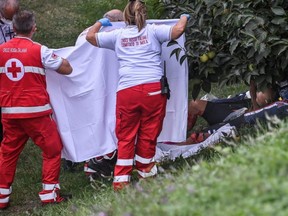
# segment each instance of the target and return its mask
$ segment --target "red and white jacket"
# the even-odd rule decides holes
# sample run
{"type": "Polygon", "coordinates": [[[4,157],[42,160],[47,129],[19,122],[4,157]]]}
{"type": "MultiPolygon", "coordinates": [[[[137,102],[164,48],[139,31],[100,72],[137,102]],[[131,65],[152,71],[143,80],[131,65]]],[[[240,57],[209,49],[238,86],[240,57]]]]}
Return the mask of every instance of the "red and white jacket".
{"type": "Polygon", "coordinates": [[[0,106],[2,109],[2,118],[32,118],[47,115],[52,113],[52,110],[48,93],[46,89],[46,85],[45,70],[41,60],[41,45],[32,41],[32,40],[20,38],[15,38],[0,46],[0,106]]]}

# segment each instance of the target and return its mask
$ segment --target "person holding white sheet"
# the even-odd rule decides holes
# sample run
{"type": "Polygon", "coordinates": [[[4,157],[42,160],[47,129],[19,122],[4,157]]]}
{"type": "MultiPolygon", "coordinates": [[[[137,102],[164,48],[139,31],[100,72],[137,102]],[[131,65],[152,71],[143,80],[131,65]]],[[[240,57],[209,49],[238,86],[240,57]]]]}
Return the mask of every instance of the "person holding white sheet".
{"type": "Polygon", "coordinates": [[[36,30],[36,23],[34,13],[24,10],[16,13],[13,17],[13,27],[17,36],[0,46],[0,93],[0,103],[2,114],[2,120],[4,132],[4,137],[1,143],[0,160],[0,209],[4,209],[8,207],[10,203],[9,199],[12,192],[12,185],[16,171],[17,162],[24,147],[29,138],[42,150],[43,165],[42,166],[42,189],[39,196],[43,205],[66,201],[68,197],[60,195],[59,177],[60,173],[62,142],[55,122],[51,116],[53,112],[48,93],[46,89],[46,69],[53,69],[58,73],[64,75],[69,75],[73,70],[68,60],[56,55],[53,50],[31,40],[36,30]]]}
{"type": "Polygon", "coordinates": [[[113,184],[114,190],[119,190],[129,184],[134,162],[140,178],[151,177],[157,175],[157,169],[154,159],[157,138],[161,131],[166,108],[167,95],[161,93],[161,87],[160,80],[163,75],[163,70],[161,66],[161,44],[167,41],[179,38],[184,32],[188,20],[190,16],[187,14],[183,14],[180,19],[174,26],[164,25],[146,24],[147,14],[145,2],[141,0],[129,0],[124,10],[124,20],[127,25],[123,28],[110,31],[103,31],[99,32],[102,26],[111,26],[109,19],[103,18],[97,21],[89,30],[86,37],[87,41],[97,47],[114,50],[119,62],[119,79],[116,102],[116,135],[118,139],[118,153],[116,165],[114,171],[114,179],[113,184]]]}
{"type": "MultiPolygon", "coordinates": [[[[92,180],[96,180],[95,179],[104,177],[105,178],[109,178],[113,176],[113,172],[116,161],[117,153],[117,149],[107,154],[92,158],[86,161],[84,165],[84,171],[87,176],[92,180]]],[[[108,11],[103,15],[103,18],[108,18],[110,22],[120,22],[124,21],[123,17],[123,13],[121,10],[117,9],[113,9],[108,11]]],[[[78,163],[75,163],[69,160],[65,160],[64,165],[64,169],[72,171],[74,170],[78,163]]],[[[78,36],[76,43],[77,44],[83,38],[86,42],[85,38],[89,29],[91,26],[87,28],[78,36]]]]}

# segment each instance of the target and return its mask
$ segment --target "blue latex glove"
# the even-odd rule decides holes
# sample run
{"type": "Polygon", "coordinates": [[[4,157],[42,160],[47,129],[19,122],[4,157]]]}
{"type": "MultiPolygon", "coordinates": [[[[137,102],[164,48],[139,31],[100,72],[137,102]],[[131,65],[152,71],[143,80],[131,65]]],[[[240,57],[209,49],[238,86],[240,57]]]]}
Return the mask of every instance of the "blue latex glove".
{"type": "Polygon", "coordinates": [[[182,16],[186,16],[188,21],[190,19],[190,15],[188,14],[183,14],[179,17],[181,18],[182,16]]]}
{"type": "Polygon", "coordinates": [[[102,26],[112,26],[112,25],[109,19],[107,18],[103,18],[97,21],[100,22],[102,26]]]}

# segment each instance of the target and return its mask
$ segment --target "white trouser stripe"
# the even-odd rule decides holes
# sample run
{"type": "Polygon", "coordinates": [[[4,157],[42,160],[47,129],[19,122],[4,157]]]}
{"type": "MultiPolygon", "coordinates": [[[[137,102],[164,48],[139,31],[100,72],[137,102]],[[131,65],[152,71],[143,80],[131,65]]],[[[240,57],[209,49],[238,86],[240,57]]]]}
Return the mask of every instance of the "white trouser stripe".
{"type": "Polygon", "coordinates": [[[130,182],[130,180],[131,176],[129,175],[123,175],[121,176],[115,176],[113,182],[130,182]]]}
{"type": "Polygon", "coordinates": [[[58,184],[43,184],[45,183],[42,184],[43,190],[54,190],[52,189],[56,188],[60,189],[60,185],[58,184]]]}
{"type": "Polygon", "coordinates": [[[43,106],[31,107],[2,107],[2,113],[9,114],[28,113],[35,113],[40,112],[47,111],[51,109],[52,109],[50,104],[47,104],[43,106]]]}
{"type": "Polygon", "coordinates": [[[132,166],[133,164],[133,159],[117,159],[117,161],[116,165],[121,166],[132,166]]]}
{"type": "Polygon", "coordinates": [[[9,197],[5,197],[7,198],[3,198],[1,199],[0,197],[0,203],[5,204],[3,203],[8,203],[9,201],[9,197]]]}
{"type": "Polygon", "coordinates": [[[161,90],[154,92],[152,92],[148,93],[149,96],[161,94],[161,90]]]}
{"type": "MultiPolygon", "coordinates": [[[[25,72],[30,72],[39,74],[44,75],[45,75],[45,69],[37,67],[27,66],[25,66],[24,69],[25,72]]],[[[5,73],[5,67],[0,67],[0,73],[5,73]]]]}
{"type": "Polygon", "coordinates": [[[55,202],[57,195],[55,191],[50,192],[52,193],[43,194],[39,194],[39,196],[41,200],[41,201],[54,200],[55,202]]]}
{"type": "Polygon", "coordinates": [[[138,155],[136,155],[135,158],[135,160],[143,164],[149,164],[155,161],[153,156],[153,158],[144,158],[138,155]]]}
{"type": "Polygon", "coordinates": [[[12,187],[8,188],[10,189],[2,188],[0,188],[0,194],[3,195],[10,195],[12,192],[12,187]]]}
{"type": "Polygon", "coordinates": [[[151,168],[150,172],[147,173],[137,170],[138,173],[141,177],[146,178],[154,176],[157,174],[157,167],[155,164],[152,169],[151,168]]]}

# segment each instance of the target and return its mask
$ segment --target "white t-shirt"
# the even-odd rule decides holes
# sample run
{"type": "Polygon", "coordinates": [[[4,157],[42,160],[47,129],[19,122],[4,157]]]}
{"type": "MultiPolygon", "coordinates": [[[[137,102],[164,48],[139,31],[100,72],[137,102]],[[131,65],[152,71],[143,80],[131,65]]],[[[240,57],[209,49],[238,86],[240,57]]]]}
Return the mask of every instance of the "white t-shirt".
{"type": "Polygon", "coordinates": [[[55,54],[53,49],[50,49],[46,46],[39,43],[35,42],[31,39],[27,37],[16,36],[16,38],[25,39],[30,41],[33,43],[37,44],[41,46],[40,53],[41,57],[41,61],[44,67],[44,68],[48,69],[57,70],[61,65],[63,61],[62,57],[59,56],[55,54]]]}
{"type": "Polygon", "coordinates": [[[171,40],[171,34],[172,26],[166,25],[147,24],[139,33],[136,25],[130,25],[124,28],[113,30],[109,32],[100,32],[95,35],[97,35],[96,39],[99,47],[110,49],[115,51],[119,62],[119,77],[118,91],[127,88],[137,85],[147,83],[158,82],[163,74],[163,70],[161,66],[161,47],[162,43],[171,40]]]}
{"type": "Polygon", "coordinates": [[[53,49],[49,49],[49,48],[43,45],[41,47],[41,58],[43,66],[48,69],[57,70],[61,65],[63,61],[63,59],[59,56],[55,54],[53,49]]]}

